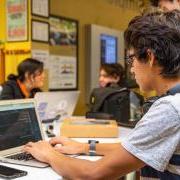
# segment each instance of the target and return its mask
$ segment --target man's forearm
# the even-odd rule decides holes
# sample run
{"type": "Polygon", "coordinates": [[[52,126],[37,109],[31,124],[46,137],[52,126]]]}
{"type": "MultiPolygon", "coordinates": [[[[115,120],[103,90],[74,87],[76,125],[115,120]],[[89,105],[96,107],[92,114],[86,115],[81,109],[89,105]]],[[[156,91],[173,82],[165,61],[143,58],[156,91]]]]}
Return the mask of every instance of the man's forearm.
{"type": "Polygon", "coordinates": [[[64,155],[57,152],[53,154],[48,157],[48,162],[53,169],[59,174],[64,177],[68,178],[69,179],[84,179],[88,180],[89,178],[92,179],[92,176],[90,176],[90,173],[88,172],[92,172],[91,175],[92,175],[93,171],[95,163],[91,162],[92,161],[82,160],[78,159],[69,157],[64,155]]]}
{"type": "MultiPolygon", "coordinates": [[[[111,145],[116,149],[113,150],[101,159],[95,162],[93,161],[89,161],[80,159],[72,158],[56,152],[52,154],[48,155],[48,162],[57,173],[69,179],[84,179],[88,180],[99,179],[115,179],[132,171],[133,170],[138,169],[144,166],[145,164],[140,160],[135,157],[129,153],[119,144],[118,148],[115,148],[118,144],[111,145]]],[[[99,148],[105,152],[107,152],[107,149],[108,149],[105,144],[101,144],[99,148]]],[[[109,149],[108,151],[110,151],[110,147],[109,149]]]]}

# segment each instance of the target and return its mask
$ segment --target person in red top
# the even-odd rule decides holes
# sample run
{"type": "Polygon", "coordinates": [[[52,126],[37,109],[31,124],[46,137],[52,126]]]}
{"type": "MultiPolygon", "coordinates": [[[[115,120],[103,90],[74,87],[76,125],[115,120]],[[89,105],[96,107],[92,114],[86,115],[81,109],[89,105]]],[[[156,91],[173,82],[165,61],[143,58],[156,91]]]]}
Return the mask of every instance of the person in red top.
{"type": "Polygon", "coordinates": [[[18,75],[10,74],[8,77],[8,81],[5,82],[2,87],[3,87],[2,92],[0,98],[1,100],[14,99],[33,98],[36,92],[42,91],[41,90],[41,89],[44,83],[44,74],[43,63],[37,60],[30,58],[28,58],[24,60],[19,64],[17,69],[18,75]]]}

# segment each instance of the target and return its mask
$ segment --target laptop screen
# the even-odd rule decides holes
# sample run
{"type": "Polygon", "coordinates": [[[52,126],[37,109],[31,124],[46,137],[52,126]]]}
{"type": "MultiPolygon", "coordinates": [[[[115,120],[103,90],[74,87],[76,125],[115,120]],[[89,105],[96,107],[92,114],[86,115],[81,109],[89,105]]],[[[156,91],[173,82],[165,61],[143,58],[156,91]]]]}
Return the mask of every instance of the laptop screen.
{"type": "Polygon", "coordinates": [[[42,139],[41,133],[36,114],[34,104],[33,102],[29,102],[25,103],[9,104],[0,105],[0,150],[4,150],[21,146],[29,142],[30,141],[34,142],[42,139]]]}

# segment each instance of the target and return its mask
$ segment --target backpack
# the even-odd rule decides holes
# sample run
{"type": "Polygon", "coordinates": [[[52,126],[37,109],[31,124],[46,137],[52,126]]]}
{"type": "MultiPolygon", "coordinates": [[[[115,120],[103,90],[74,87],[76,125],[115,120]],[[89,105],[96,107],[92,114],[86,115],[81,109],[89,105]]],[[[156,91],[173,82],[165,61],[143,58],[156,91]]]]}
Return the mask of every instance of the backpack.
{"type": "Polygon", "coordinates": [[[126,123],[130,118],[130,99],[129,95],[130,91],[126,88],[114,87],[107,87],[103,88],[95,88],[91,94],[90,99],[90,111],[86,113],[86,117],[88,118],[107,119],[113,119],[117,121],[118,122],[122,122],[126,123]]]}

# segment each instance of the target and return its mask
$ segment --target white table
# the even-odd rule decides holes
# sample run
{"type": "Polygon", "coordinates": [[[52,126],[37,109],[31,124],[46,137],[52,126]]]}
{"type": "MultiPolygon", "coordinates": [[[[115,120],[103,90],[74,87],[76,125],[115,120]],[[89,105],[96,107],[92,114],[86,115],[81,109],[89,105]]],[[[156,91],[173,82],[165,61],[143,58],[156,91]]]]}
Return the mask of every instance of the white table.
{"type": "MultiPolygon", "coordinates": [[[[28,172],[28,175],[23,177],[18,178],[18,179],[23,180],[58,180],[64,179],[62,177],[55,172],[53,171],[51,167],[43,168],[37,168],[26,166],[3,163],[0,163],[0,164],[4,164],[6,166],[13,167],[19,169],[24,170],[28,172]]],[[[119,137],[117,138],[95,138],[97,139],[101,142],[107,143],[111,143],[120,142],[120,139],[122,139],[128,135],[132,130],[128,128],[120,127],[119,128],[119,137]]],[[[80,156],[82,157],[77,157],[79,158],[91,160],[95,161],[96,160],[100,158],[101,157],[94,157],[84,156],[80,156]]],[[[75,138],[77,140],[81,142],[87,142],[88,138],[75,138]]],[[[93,138],[89,138],[90,139],[92,139],[93,138]]]]}

